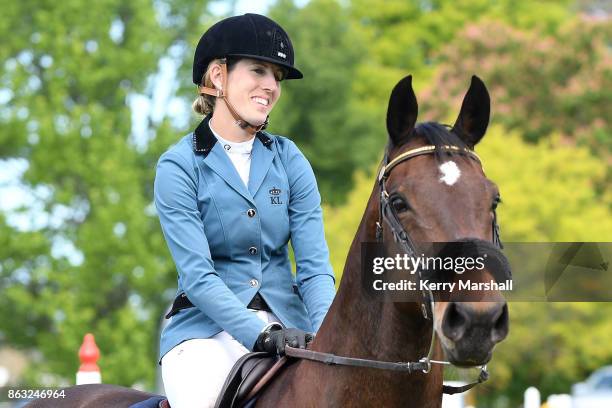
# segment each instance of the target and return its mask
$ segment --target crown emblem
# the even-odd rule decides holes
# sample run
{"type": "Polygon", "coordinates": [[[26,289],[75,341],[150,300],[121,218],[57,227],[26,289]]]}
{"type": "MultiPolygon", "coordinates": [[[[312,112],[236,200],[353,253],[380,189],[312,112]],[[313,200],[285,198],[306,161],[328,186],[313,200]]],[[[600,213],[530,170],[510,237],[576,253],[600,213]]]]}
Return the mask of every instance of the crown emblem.
{"type": "Polygon", "coordinates": [[[273,188],[269,190],[270,195],[276,196],[280,195],[281,191],[282,190],[275,188],[277,187],[273,187],[273,188]]]}

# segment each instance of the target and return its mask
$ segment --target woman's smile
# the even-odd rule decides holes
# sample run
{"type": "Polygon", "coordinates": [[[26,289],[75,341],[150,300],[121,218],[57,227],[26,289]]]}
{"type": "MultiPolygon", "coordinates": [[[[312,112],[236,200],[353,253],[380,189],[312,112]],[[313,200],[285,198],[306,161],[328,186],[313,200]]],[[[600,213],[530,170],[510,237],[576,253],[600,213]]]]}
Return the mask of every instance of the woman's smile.
{"type": "Polygon", "coordinates": [[[266,107],[269,105],[269,100],[268,98],[260,97],[252,97],[251,99],[256,103],[260,105],[262,105],[266,107]]]}

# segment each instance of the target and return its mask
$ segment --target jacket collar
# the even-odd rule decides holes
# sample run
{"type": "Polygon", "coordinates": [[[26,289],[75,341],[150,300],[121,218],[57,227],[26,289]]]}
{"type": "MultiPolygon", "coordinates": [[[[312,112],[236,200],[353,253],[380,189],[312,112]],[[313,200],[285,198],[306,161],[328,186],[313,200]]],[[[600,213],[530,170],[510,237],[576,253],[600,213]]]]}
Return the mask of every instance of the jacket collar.
{"type": "MultiPolygon", "coordinates": [[[[217,140],[210,128],[208,124],[212,114],[209,114],[202,120],[193,133],[193,149],[195,154],[204,156],[205,157],[209,154],[217,140]]],[[[263,145],[269,149],[271,149],[272,139],[264,132],[261,131],[256,133],[256,137],[261,141],[263,145]]]]}
{"type": "Polygon", "coordinates": [[[254,197],[262,184],[265,177],[273,161],[276,154],[273,144],[273,140],[270,136],[263,132],[258,132],[256,136],[259,142],[255,141],[253,145],[251,167],[248,186],[245,186],[234,166],[224,150],[217,141],[208,124],[211,116],[207,116],[199,125],[193,133],[193,148],[196,155],[200,157],[202,163],[211,169],[227,182],[227,184],[255,206],[254,197]]]}

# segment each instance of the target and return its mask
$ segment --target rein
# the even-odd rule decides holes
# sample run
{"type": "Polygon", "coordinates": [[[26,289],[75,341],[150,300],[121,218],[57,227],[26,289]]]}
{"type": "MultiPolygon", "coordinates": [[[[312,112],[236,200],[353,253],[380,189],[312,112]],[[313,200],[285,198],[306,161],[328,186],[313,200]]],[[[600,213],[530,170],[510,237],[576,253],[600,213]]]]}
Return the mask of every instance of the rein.
{"type": "MultiPolygon", "coordinates": [[[[411,373],[420,371],[426,374],[430,372],[431,364],[436,364],[451,365],[451,362],[432,360],[427,357],[422,359],[417,362],[389,362],[374,360],[355,358],[338,356],[333,354],[285,346],[285,354],[290,357],[303,359],[320,362],[329,365],[337,365],[388,370],[411,373]]],[[[455,386],[443,385],[443,393],[450,395],[467,391],[479,384],[488,380],[489,376],[486,366],[482,366],[478,379],[474,382],[463,386],[455,386]]]]}
{"type": "MultiPolygon", "coordinates": [[[[464,154],[474,159],[482,165],[480,159],[476,153],[470,149],[447,145],[439,146],[428,145],[410,150],[401,154],[389,162],[388,151],[386,153],[378,177],[380,192],[379,218],[376,224],[376,241],[382,243],[383,221],[387,223],[393,232],[394,238],[408,256],[413,257],[416,252],[415,247],[408,233],[403,227],[396,212],[389,201],[389,195],[385,187],[385,183],[392,169],[401,163],[417,156],[431,154],[441,151],[464,154]]],[[[436,331],[432,328],[432,335],[428,355],[415,362],[390,362],[339,356],[333,354],[285,346],[285,352],[287,356],[319,362],[330,365],[338,365],[389,370],[412,373],[420,371],[426,374],[430,372],[432,364],[453,365],[447,361],[432,360],[436,331]]],[[[453,394],[465,392],[477,385],[488,380],[489,376],[486,365],[482,365],[476,381],[459,387],[443,385],[443,394],[453,394]]],[[[433,322],[433,314],[435,303],[431,290],[423,291],[423,300],[420,305],[424,318],[433,322]]],[[[499,248],[503,248],[500,238],[495,210],[492,223],[493,243],[499,248]]],[[[420,267],[418,278],[422,278],[420,267]]]]}

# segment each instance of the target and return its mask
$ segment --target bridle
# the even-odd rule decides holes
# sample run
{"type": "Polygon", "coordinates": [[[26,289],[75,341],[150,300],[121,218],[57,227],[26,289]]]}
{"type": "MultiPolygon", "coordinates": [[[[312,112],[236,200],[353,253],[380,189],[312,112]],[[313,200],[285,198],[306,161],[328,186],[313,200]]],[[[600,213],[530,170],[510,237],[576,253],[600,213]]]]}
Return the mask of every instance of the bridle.
{"type": "MultiPolygon", "coordinates": [[[[391,172],[397,165],[417,156],[440,153],[444,152],[465,155],[477,161],[482,166],[480,159],[476,153],[470,149],[449,145],[436,146],[428,145],[406,151],[389,162],[389,152],[387,148],[378,176],[378,182],[380,190],[379,219],[376,223],[376,241],[383,244],[383,226],[385,222],[391,228],[394,238],[406,255],[413,257],[416,253],[416,248],[407,231],[403,228],[398,215],[390,201],[385,183],[391,172]]],[[[294,348],[287,346],[285,350],[287,356],[322,362],[331,365],[341,365],[392,370],[410,373],[420,371],[426,374],[430,372],[432,364],[452,365],[449,361],[432,360],[436,335],[436,331],[432,327],[432,334],[428,354],[417,362],[390,362],[337,356],[332,354],[303,349],[294,348]]],[[[459,387],[443,385],[443,392],[447,394],[462,393],[487,380],[489,376],[486,365],[482,365],[477,381],[459,387]]],[[[433,322],[433,314],[435,303],[432,290],[423,291],[421,307],[424,318],[433,322]]],[[[492,230],[493,244],[499,249],[503,248],[499,233],[499,228],[495,211],[493,211],[492,230]]],[[[422,279],[422,270],[418,269],[419,279],[422,279]]]]}
{"type": "MultiPolygon", "coordinates": [[[[395,240],[408,257],[416,257],[416,248],[407,231],[403,228],[398,215],[395,209],[389,200],[390,196],[385,187],[385,183],[394,167],[401,163],[418,156],[443,152],[459,154],[465,155],[475,160],[482,166],[480,158],[473,150],[450,145],[435,146],[431,145],[427,145],[418,148],[412,149],[399,155],[389,162],[388,151],[386,151],[381,168],[378,175],[378,181],[380,192],[379,217],[376,223],[376,239],[378,243],[383,243],[383,223],[386,222],[391,229],[395,240]]],[[[423,292],[423,300],[421,303],[421,309],[425,319],[429,319],[433,314],[434,299],[431,291],[423,292]]],[[[491,228],[492,228],[493,243],[497,248],[502,249],[503,245],[500,238],[496,212],[494,209],[491,228]]],[[[419,279],[422,279],[422,270],[418,269],[419,279]]]]}

